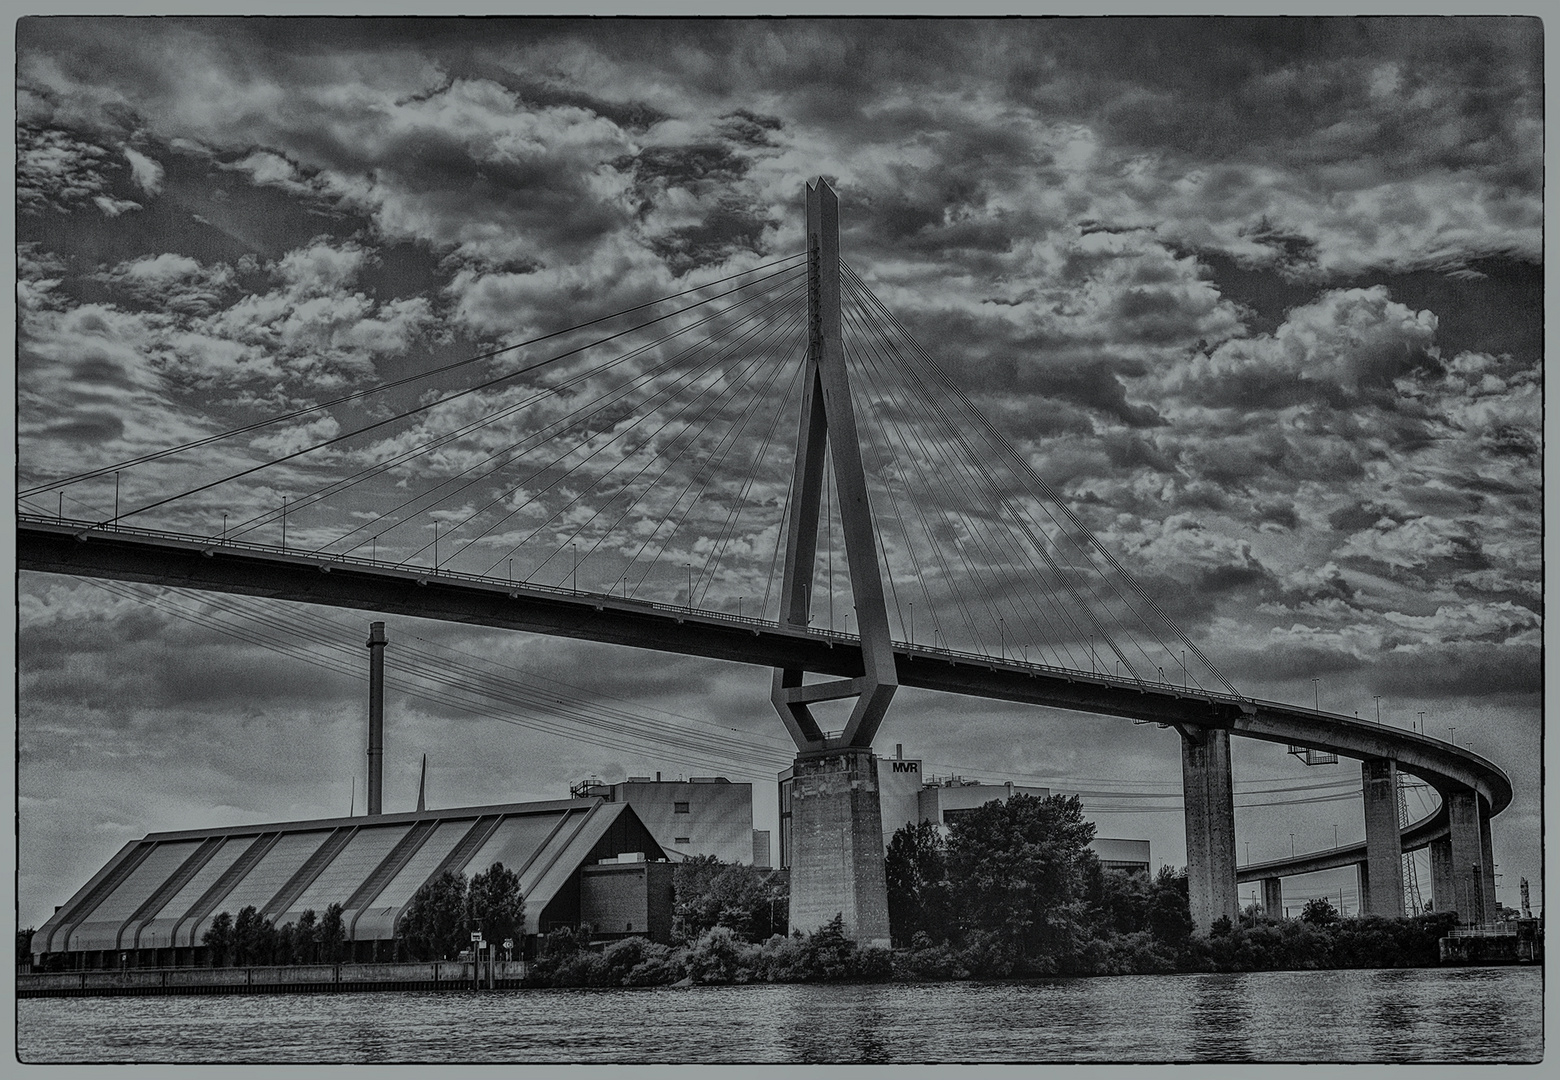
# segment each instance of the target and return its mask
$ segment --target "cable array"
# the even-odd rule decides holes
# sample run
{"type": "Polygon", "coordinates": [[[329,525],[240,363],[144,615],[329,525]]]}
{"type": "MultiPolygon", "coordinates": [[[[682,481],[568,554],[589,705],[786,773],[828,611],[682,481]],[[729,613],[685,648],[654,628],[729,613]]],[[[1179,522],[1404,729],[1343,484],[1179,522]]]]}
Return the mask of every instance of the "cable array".
{"type": "Polygon", "coordinates": [[[932,618],[932,645],[1130,678],[1137,682],[1239,693],[1154,598],[1084,524],[1067,497],[1038,475],[1024,454],[980,411],[959,384],[905,328],[850,266],[842,264],[842,311],[847,359],[857,386],[865,458],[874,462],[868,480],[877,514],[880,542],[902,638],[921,637],[908,625],[906,596],[916,596],[932,618]]]}

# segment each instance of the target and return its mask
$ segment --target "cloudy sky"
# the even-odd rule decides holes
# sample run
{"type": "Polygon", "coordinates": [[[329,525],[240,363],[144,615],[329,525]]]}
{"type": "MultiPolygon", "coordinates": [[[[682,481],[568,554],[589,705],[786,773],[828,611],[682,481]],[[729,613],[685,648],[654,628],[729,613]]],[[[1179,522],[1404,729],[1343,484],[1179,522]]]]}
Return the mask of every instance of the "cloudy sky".
{"type": "MultiPolygon", "coordinates": [[[[769,263],[800,250],[802,183],[825,175],[841,196],[844,259],[1244,693],[1333,709],[1454,737],[1510,772],[1517,800],[1494,824],[1499,899],[1515,906],[1520,876],[1539,893],[1542,38],[1537,20],[456,22],[45,18],[18,24],[19,447],[23,489],[321,403],[769,263]]],[[[151,830],[340,814],[362,784],[364,612],[293,609],[24,573],[19,582],[20,903],[22,924],[41,921],[122,844],[151,830]]],[[[774,827],[772,775],[788,744],[768,702],[767,670],[390,618],[409,684],[391,695],[386,809],[411,806],[418,756],[427,751],[435,806],[556,797],[583,775],[722,773],[755,781],[757,827],[774,827]],[[459,687],[429,690],[435,673],[459,672],[459,687]]],[[[1116,721],[902,693],[879,735],[932,769],[1087,792],[1102,835],[1148,837],[1158,862],[1184,863],[1175,733],[1116,721]]],[[[1241,862],[1360,838],[1357,764],[1305,768],[1273,745],[1240,743],[1235,752],[1241,862]]],[[[385,455],[517,401],[541,384],[504,384],[261,482],[205,493],[163,524],[211,533],[318,483],[323,471],[385,455]]],[[[125,506],[330,438],[458,385],[437,381],[275,425],[123,476],[125,506]]],[[[763,588],[784,478],[754,484],[726,575],[709,575],[710,607],[763,588]]],[[[402,487],[454,476],[542,424],[533,418],[395,473],[402,487]]],[[[103,478],[34,497],[31,508],[91,519],[111,514],[113,485],[103,478]]],[[[684,481],[709,449],[680,419],[648,453],[684,481]]],[[[320,543],[381,512],[342,496],[334,518],[297,516],[293,542],[320,543]]],[[[568,485],[543,493],[526,512],[559,543],[554,515],[594,504],[568,485]]],[[[662,558],[672,570],[707,556],[725,505],[662,558]]],[[[1301,894],[1353,892],[1352,873],[1289,884],[1301,894]]],[[[488,536],[470,554],[494,565],[519,539],[488,536]]],[[[478,494],[423,519],[455,524],[478,494]]],[[[764,437],[757,423],[728,439],[746,447],[764,437]]]]}

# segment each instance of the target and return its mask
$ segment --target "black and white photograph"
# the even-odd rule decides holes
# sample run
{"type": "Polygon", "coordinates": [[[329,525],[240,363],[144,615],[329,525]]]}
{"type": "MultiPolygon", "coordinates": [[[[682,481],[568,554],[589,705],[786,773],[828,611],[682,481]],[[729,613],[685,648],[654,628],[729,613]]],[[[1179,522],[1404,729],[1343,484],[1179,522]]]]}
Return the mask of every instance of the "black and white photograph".
{"type": "Polygon", "coordinates": [[[971,16],[28,15],[15,20],[15,1061],[26,1071],[119,1066],[562,1066],[1518,1065],[1544,1060],[1543,604],[1544,21],[1532,15],[971,16]]]}

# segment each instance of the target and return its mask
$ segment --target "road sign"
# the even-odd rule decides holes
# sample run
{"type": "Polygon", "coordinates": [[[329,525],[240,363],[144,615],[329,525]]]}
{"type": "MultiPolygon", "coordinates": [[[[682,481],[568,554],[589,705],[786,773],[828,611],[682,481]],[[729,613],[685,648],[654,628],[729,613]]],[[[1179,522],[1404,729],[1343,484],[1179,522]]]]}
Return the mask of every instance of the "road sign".
{"type": "Polygon", "coordinates": [[[510,949],[513,948],[513,938],[505,938],[502,946],[506,949],[510,949]]]}
{"type": "Polygon", "coordinates": [[[480,942],[482,939],[482,932],[478,931],[475,931],[470,933],[470,940],[473,942],[480,942]]]}

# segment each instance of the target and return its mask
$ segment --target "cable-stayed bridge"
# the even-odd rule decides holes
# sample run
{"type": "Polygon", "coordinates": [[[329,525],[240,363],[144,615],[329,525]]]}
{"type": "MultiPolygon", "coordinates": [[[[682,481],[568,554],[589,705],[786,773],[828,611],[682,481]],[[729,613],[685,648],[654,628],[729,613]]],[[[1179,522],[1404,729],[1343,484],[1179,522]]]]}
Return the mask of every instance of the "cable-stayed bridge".
{"type": "Polygon", "coordinates": [[[406,614],[730,660],[774,669],[773,703],[796,744],[803,799],[794,871],[799,926],[842,909],[860,937],[880,937],[881,839],[864,835],[864,791],[875,801],[869,746],[900,685],[1173,725],[1181,733],[1193,910],[1200,927],[1235,911],[1235,879],[1265,881],[1330,865],[1358,864],[1369,911],[1402,912],[1401,852],[1430,845],[1437,890],[1472,922],[1494,911],[1488,820],[1511,801],[1510,783],[1495,765],[1451,744],[1342,716],[1244,697],[1168,614],[1174,597],[1129,568],[1090,529],[1073,497],[1053,488],[839,255],[835,196],[822,182],[808,189],[809,249],[682,293],[320,402],[291,403],[261,421],[218,426],[132,458],[55,477],[24,459],[17,530],[20,568],[406,614]],[[1367,841],[1352,848],[1235,870],[1230,733],[1363,759],[1367,841]],[[1398,821],[1397,769],[1422,777],[1440,792],[1441,807],[1417,823],[1398,821]]]}

